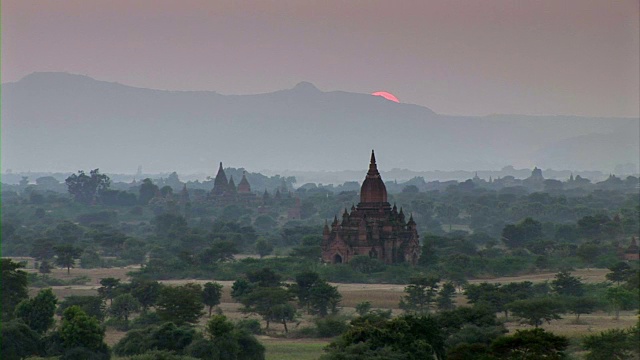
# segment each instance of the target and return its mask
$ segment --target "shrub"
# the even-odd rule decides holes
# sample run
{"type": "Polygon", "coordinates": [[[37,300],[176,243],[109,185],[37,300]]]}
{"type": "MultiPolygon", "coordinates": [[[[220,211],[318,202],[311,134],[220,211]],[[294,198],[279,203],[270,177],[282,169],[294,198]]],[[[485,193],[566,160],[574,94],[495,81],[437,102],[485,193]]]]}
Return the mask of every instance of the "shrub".
{"type": "Polygon", "coordinates": [[[348,327],[346,320],[342,317],[336,316],[330,316],[332,317],[320,318],[314,321],[317,331],[317,335],[320,337],[334,337],[340,335],[346,331],[348,327]]]}
{"type": "Polygon", "coordinates": [[[258,335],[262,334],[263,332],[259,321],[255,319],[245,319],[238,321],[236,324],[236,328],[240,330],[245,331],[251,334],[258,335]]]}

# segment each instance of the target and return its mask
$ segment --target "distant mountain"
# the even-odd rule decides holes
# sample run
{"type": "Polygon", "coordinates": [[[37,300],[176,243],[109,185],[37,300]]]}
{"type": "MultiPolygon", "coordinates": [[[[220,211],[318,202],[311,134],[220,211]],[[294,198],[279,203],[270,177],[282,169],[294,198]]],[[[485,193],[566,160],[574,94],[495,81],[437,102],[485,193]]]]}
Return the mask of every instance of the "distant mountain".
{"type": "Polygon", "coordinates": [[[139,164],[147,171],[214,172],[218,162],[253,170],[274,169],[319,170],[362,169],[366,167],[370,149],[375,148],[381,169],[404,168],[417,170],[498,169],[505,165],[566,169],[594,169],[610,171],[618,164],[638,164],[640,147],[640,118],[588,118],[582,117],[501,115],[478,117],[440,115],[425,107],[408,104],[399,104],[372,95],[337,91],[325,92],[304,81],[291,89],[256,95],[223,95],[217,92],[152,90],[96,80],[86,76],[63,73],[34,73],[17,82],[2,84],[2,168],[15,170],[66,171],[99,167],[105,171],[133,173],[139,164]]]}

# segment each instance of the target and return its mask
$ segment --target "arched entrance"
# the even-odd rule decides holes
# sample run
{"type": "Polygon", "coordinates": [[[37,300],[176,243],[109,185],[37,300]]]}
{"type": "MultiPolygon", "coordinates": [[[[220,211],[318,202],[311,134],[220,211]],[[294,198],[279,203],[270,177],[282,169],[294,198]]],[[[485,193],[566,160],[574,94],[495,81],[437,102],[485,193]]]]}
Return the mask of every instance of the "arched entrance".
{"type": "Polygon", "coordinates": [[[343,261],[341,256],[339,254],[335,254],[333,259],[333,263],[335,264],[339,264],[343,261]]]}

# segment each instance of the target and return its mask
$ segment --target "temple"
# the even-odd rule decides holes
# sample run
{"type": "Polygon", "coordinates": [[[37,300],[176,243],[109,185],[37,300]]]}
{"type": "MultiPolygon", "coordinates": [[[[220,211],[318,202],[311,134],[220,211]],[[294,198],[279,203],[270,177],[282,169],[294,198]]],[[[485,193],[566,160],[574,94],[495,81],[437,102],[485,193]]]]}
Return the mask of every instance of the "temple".
{"type": "Polygon", "coordinates": [[[252,203],[257,201],[257,197],[252,191],[249,183],[246,177],[246,171],[244,172],[241,180],[237,186],[236,186],[232,175],[228,181],[223,168],[222,162],[220,162],[219,169],[214,181],[214,186],[210,194],[210,198],[211,198],[218,203],[222,204],[239,203],[252,203]]]}
{"type": "Polygon", "coordinates": [[[360,202],[356,207],[352,206],[350,213],[345,209],[340,222],[336,216],[331,224],[325,223],[323,234],[322,249],[322,260],[327,263],[348,263],[354,256],[361,255],[377,258],[387,264],[406,262],[416,264],[420,255],[420,248],[416,224],[411,215],[407,222],[401,208],[399,212],[394,204],[392,208],[387,199],[386,187],[378,171],[374,152],[372,151],[369,169],[361,187],[360,202]]]}

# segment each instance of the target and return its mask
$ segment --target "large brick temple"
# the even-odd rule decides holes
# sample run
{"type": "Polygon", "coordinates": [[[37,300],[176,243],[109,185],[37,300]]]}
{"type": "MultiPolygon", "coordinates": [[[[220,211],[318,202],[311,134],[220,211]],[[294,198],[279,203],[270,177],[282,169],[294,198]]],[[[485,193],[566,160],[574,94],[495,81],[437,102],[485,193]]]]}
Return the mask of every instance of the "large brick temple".
{"type": "Polygon", "coordinates": [[[336,216],[330,226],[327,222],[323,230],[322,253],[322,260],[327,263],[348,263],[355,255],[363,255],[379,259],[387,264],[406,262],[415,265],[420,255],[420,248],[416,226],[412,216],[406,221],[402,209],[398,212],[396,206],[391,207],[387,199],[386,187],[377,168],[374,151],[372,151],[369,169],[361,187],[360,198],[360,203],[349,212],[345,209],[340,222],[336,216]]]}

